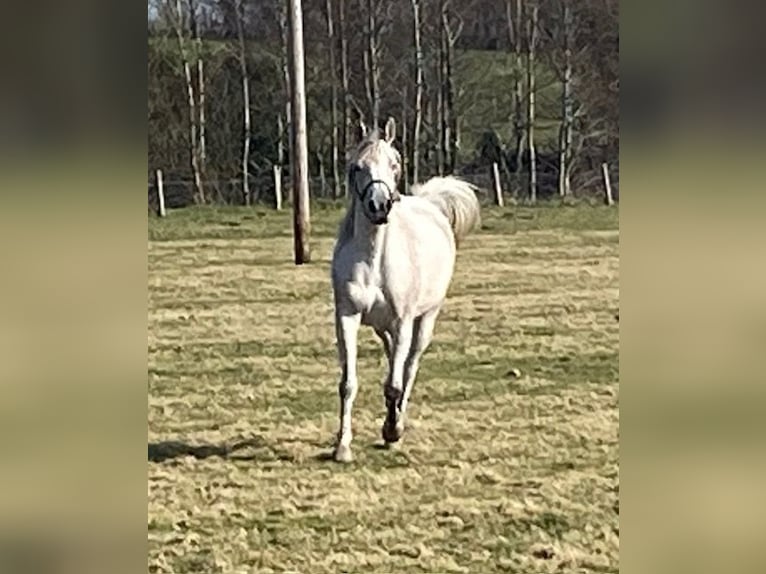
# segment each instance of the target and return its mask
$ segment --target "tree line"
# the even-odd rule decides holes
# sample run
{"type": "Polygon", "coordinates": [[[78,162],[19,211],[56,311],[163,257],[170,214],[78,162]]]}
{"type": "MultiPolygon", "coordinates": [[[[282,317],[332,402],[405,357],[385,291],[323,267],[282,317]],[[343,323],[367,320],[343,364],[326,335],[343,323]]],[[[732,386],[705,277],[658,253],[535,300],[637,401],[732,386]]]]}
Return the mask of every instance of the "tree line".
{"type": "MultiPolygon", "coordinates": [[[[618,3],[611,0],[303,0],[303,14],[312,194],[343,197],[345,150],[354,142],[356,125],[380,126],[390,115],[398,120],[405,185],[435,174],[483,175],[494,161],[500,166],[506,190],[524,200],[589,193],[599,186],[602,162],[613,170],[613,187],[618,187],[618,3]]],[[[150,0],[148,31],[149,174],[162,168],[167,180],[189,182],[189,201],[249,203],[272,193],[272,166],[290,169],[290,81],[287,64],[288,33],[284,0],[150,0]]]]}

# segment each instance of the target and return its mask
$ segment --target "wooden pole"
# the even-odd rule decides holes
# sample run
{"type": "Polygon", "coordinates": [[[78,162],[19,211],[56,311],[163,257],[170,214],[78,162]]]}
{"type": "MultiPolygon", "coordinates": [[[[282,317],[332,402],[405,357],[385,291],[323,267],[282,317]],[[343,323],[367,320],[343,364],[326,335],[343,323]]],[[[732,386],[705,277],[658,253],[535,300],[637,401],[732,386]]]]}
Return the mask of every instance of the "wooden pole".
{"type": "Polygon", "coordinates": [[[493,177],[495,196],[495,204],[498,206],[503,207],[504,204],[503,201],[502,189],[500,179],[498,164],[495,162],[493,162],[493,177]]]}
{"type": "Polygon", "coordinates": [[[293,209],[295,264],[299,265],[310,262],[310,248],[309,243],[310,227],[308,169],[308,157],[304,68],[303,25],[302,4],[301,0],[288,0],[289,63],[291,84],[291,108],[294,149],[291,163],[293,180],[293,209]]]}
{"type": "Polygon", "coordinates": [[[602,172],[605,194],[605,201],[606,205],[610,206],[614,205],[609,173],[607,163],[602,163],[602,172]]]}
{"type": "Polygon", "coordinates": [[[275,194],[276,210],[282,210],[282,202],[281,179],[281,166],[274,164],[273,167],[273,173],[275,189],[275,194]]]}
{"type": "Polygon", "coordinates": [[[159,204],[158,213],[159,217],[166,217],[166,212],[164,194],[164,190],[162,170],[157,168],[156,173],[156,181],[159,204]]]}

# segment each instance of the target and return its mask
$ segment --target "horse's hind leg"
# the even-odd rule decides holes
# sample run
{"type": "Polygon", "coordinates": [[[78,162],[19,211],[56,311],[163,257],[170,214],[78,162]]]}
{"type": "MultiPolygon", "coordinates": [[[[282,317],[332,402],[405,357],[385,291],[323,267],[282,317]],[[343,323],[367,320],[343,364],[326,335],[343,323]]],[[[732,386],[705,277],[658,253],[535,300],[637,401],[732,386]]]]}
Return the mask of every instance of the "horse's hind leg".
{"type": "Polygon", "coordinates": [[[404,391],[404,377],[405,365],[410,349],[413,337],[414,319],[402,319],[393,332],[391,354],[389,364],[389,375],[384,390],[386,402],[387,414],[382,430],[383,439],[388,443],[395,442],[401,437],[397,431],[397,423],[399,416],[399,409],[404,391]]]}
{"type": "Polygon", "coordinates": [[[409,357],[405,369],[405,386],[400,409],[400,418],[403,424],[409,399],[418,371],[420,358],[431,342],[437,317],[439,313],[438,308],[422,315],[418,321],[414,335],[409,357]]]}
{"type": "Polygon", "coordinates": [[[344,315],[337,313],[336,318],[336,331],[339,357],[342,374],[339,386],[340,412],[340,426],[337,442],[334,453],[334,460],[341,462],[350,462],[352,458],[350,445],[352,440],[351,419],[352,406],[357,392],[357,337],[361,318],[360,314],[344,315]]]}
{"type": "Polygon", "coordinates": [[[398,407],[398,412],[396,418],[386,420],[383,432],[384,438],[388,435],[387,442],[394,442],[400,439],[403,433],[407,407],[418,370],[420,358],[431,342],[434,328],[439,309],[435,309],[424,314],[414,322],[413,335],[408,356],[404,368],[404,389],[398,407]]]}
{"type": "Polygon", "coordinates": [[[392,371],[391,366],[391,356],[393,343],[391,335],[387,330],[375,328],[375,332],[382,341],[387,361],[387,368],[385,377],[383,384],[384,389],[390,384],[392,371]]]}

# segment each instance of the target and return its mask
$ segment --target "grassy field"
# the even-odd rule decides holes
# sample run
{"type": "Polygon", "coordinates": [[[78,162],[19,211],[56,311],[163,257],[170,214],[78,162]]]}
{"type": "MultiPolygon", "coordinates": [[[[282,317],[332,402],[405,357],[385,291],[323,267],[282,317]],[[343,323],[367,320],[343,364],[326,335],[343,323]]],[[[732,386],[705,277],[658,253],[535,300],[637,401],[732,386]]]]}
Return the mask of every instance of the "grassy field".
{"type": "Polygon", "coordinates": [[[374,334],[364,329],[360,342],[360,389],[354,413],[354,464],[343,466],[327,460],[337,428],[337,369],[329,275],[330,256],[340,209],[326,205],[313,208],[313,264],[302,267],[292,265],[291,212],[276,213],[265,209],[193,209],[171,212],[165,220],[150,219],[149,248],[148,419],[149,571],[178,573],[323,572],[618,572],[618,415],[618,218],[616,208],[583,205],[575,207],[484,209],[484,227],[462,244],[451,290],[413,392],[408,430],[398,449],[381,450],[383,353],[374,334]]]}

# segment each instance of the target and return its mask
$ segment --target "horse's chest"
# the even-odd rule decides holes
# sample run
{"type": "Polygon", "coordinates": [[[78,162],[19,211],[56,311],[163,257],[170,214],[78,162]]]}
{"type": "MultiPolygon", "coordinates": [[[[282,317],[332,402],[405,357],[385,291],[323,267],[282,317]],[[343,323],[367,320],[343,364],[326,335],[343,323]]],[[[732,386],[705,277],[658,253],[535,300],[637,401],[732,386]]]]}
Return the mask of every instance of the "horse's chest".
{"type": "Polygon", "coordinates": [[[359,282],[354,282],[348,285],[349,291],[349,297],[355,306],[361,313],[363,323],[369,325],[379,324],[385,321],[391,314],[391,310],[383,291],[378,285],[359,282]]]}

